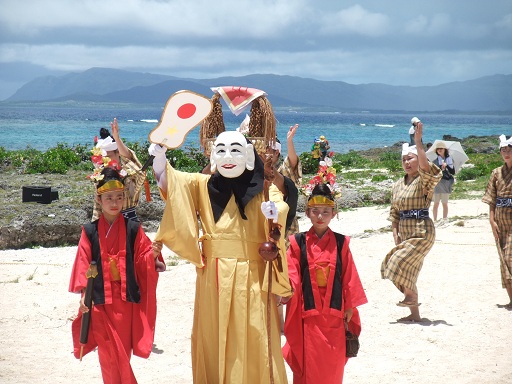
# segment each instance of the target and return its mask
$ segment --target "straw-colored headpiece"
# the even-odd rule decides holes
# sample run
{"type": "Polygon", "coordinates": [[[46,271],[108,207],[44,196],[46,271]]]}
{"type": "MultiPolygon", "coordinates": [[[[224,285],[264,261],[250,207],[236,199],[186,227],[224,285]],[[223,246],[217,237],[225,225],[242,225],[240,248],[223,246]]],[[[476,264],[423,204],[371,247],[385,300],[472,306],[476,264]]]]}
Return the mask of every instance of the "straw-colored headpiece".
{"type": "Polygon", "coordinates": [[[276,121],[272,107],[264,92],[253,88],[237,87],[221,87],[212,89],[215,93],[211,99],[213,106],[212,113],[202,122],[200,130],[200,143],[206,155],[209,156],[214,142],[217,136],[226,130],[223,117],[222,106],[220,100],[220,96],[224,99],[232,111],[237,115],[251,103],[251,108],[249,126],[249,133],[247,137],[253,144],[259,154],[265,154],[267,146],[274,146],[276,135],[276,121]]]}

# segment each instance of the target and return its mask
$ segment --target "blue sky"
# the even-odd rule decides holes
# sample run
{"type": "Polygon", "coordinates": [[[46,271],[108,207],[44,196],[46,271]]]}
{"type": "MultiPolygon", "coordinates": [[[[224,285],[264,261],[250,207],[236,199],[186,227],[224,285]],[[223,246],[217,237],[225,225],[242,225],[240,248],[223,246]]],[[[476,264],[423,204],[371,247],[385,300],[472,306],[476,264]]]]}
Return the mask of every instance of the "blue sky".
{"type": "Polygon", "coordinates": [[[488,75],[512,73],[512,0],[428,0],[379,0],[357,1],[329,0],[261,0],[257,1],[193,0],[79,0],[0,0],[0,101],[13,94],[20,86],[38,76],[87,70],[93,66],[165,74],[179,77],[202,78],[268,73],[347,82],[352,84],[377,83],[418,86],[468,80],[488,75]]]}

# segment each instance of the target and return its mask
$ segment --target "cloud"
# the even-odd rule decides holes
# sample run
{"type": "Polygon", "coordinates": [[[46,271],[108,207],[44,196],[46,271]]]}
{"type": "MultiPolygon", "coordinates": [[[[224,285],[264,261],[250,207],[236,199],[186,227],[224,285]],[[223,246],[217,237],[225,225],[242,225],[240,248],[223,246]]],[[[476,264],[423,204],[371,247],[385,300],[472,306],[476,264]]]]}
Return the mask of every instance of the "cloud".
{"type": "Polygon", "coordinates": [[[378,82],[396,85],[434,85],[449,81],[466,80],[497,73],[511,74],[512,64],[512,2],[508,0],[495,0],[485,6],[480,0],[468,0],[463,3],[432,0],[425,2],[366,0],[321,0],[238,0],[125,0],[121,2],[112,0],[21,0],[3,0],[0,17],[0,82],[8,83],[11,90],[15,85],[11,79],[17,79],[19,86],[31,79],[29,71],[16,73],[21,64],[34,69],[33,77],[63,71],[82,71],[92,67],[102,67],[158,73],[183,77],[207,78],[245,75],[255,73],[270,73],[358,83],[378,82]]]}
{"type": "Polygon", "coordinates": [[[359,5],[354,5],[354,6],[341,10],[333,14],[324,14],[321,18],[320,29],[320,33],[329,35],[348,34],[355,34],[371,36],[380,36],[385,35],[389,27],[389,18],[385,15],[371,12],[359,5]]]}
{"type": "MultiPolygon", "coordinates": [[[[291,2],[267,0],[253,1],[241,0],[236,2],[224,0],[211,1],[207,0],[181,1],[127,0],[122,2],[98,0],[73,1],[59,0],[47,1],[30,0],[26,1],[10,1],[8,6],[3,8],[0,19],[5,28],[12,33],[31,38],[48,34],[52,30],[73,29],[78,32],[96,28],[109,31],[112,35],[126,31],[148,34],[147,39],[152,40],[150,34],[169,37],[177,36],[186,37],[208,37],[229,36],[236,39],[243,37],[252,38],[270,37],[286,28],[297,19],[306,5],[300,0],[291,2]]],[[[132,33],[127,33],[126,42],[130,39],[132,33]]]]}

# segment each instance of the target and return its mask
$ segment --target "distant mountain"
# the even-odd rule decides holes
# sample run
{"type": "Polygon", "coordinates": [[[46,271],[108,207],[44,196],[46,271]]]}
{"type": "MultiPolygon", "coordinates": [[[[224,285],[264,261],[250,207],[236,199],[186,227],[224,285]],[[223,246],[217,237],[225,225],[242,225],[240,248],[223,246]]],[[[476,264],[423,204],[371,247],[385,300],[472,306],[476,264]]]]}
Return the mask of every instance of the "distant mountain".
{"type": "Polygon", "coordinates": [[[145,73],[131,72],[122,70],[103,68],[92,68],[80,73],[70,73],[59,77],[55,76],[46,76],[37,78],[29,82],[20,88],[8,101],[43,101],[55,99],[66,99],[68,96],[76,94],[90,94],[93,99],[95,95],[103,95],[107,93],[124,90],[137,86],[148,86],[172,79],[176,79],[175,77],[145,73]]]}
{"type": "Polygon", "coordinates": [[[107,102],[123,102],[139,104],[164,104],[171,94],[184,88],[208,96],[212,94],[210,87],[232,85],[253,87],[264,90],[267,94],[274,107],[300,108],[316,110],[345,111],[444,111],[485,112],[512,111],[512,75],[495,75],[467,81],[447,83],[436,86],[411,87],[380,84],[366,84],[356,85],[338,81],[323,81],[306,78],[268,74],[259,74],[237,77],[224,77],[212,79],[185,79],[169,76],[124,71],[115,69],[93,68],[81,73],[72,73],[60,77],[50,76],[38,78],[24,85],[8,101],[65,101],[69,100],[107,102]]]}

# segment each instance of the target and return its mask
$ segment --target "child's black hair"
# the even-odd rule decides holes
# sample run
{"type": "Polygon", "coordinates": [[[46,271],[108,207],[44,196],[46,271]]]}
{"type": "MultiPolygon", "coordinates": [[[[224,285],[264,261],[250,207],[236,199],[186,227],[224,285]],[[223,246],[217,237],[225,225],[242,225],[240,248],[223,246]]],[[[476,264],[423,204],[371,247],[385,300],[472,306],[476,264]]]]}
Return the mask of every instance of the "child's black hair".
{"type": "Polygon", "coordinates": [[[311,195],[308,200],[315,196],[321,195],[326,197],[334,201],[334,197],[332,192],[330,188],[327,184],[323,183],[319,184],[317,184],[312,191],[311,195]]]}
{"type": "Polygon", "coordinates": [[[118,171],[110,167],[106,167],[102,170],[101,174],[104,175],[103,179],[98,182],[97,187],[98,188],[102,186],[107,182],[111,180],[115,180],[123,182],[123,181],[118,171]]]}

